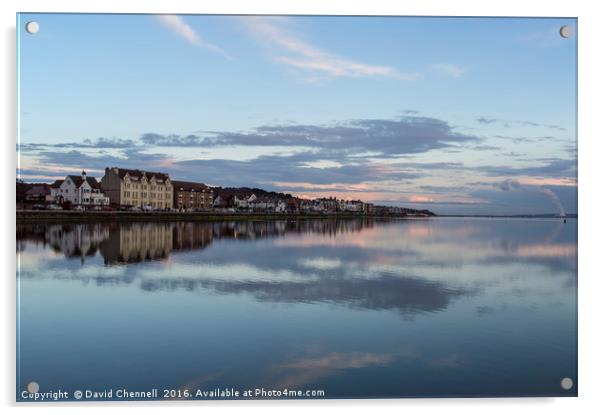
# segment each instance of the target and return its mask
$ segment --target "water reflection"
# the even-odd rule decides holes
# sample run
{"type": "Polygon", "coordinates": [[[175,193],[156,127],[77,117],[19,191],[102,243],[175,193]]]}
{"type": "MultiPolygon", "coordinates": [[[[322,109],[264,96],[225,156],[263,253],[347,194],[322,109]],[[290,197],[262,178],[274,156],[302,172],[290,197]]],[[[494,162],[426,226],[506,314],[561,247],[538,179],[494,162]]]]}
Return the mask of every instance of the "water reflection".
{"type": "Polygon", "coordinates": [[[275,221],[236,221],[212,223],[143,223],[115,224],[99,223],[87,224],[17,225],[17,251],[24,251],[29,244],[48,246],[56,252],[62,252],[67,258],[78,258],[84,261],[86,257],[93,257],[99,250],[106,265],[119,264],[127,264],[145,261],[167,259],[171,251],[204,249],[215,240],[226,239],[249,240],[282,236],[288,233],[320,234],[334,236],[341,233],[358,232],[373,225],[373,219],[352,220],[275,221]]]}
{"type": "MultiPolygon", "coordinates": [[[[512,278],[512,295],[528,292],[543,292],[547,289],[537,281],[538,277],[559,274],[566,279],[562,286],[573,286],[576,281],[576,245],[556,222],[529,223],[529,231],[518,236],[507,231],[507,223],[500,221],[457,223],[441,221],[434,226],[433,221],[381,222],[365,219],[351,220],[281,221],[254,221],[207,223],[157,223],[38,225],[18,226],[18,248],[22,253],[30,247],[46,246],[70,259],[78,258],[80,263],[47,262],[45,271],[38,274],[24,272],[23,278],[52,276],[92,281],[99,285],[117,285],[138,282],[143,291],[164,291],[209,289],[217,293],[249,295],[262,302],[289,303],[332,303],[360,309],[393,310],[406,315],[444,310],[454,298],[473,295],[485,287],[499,285],[499,278],[512,278]],[[84,268],[84,262],[92,260],[102,256],[104,266],[134,265],[156,260],[165,261],[164,266],[119,268],[112,272],[103,272],[94,261],[84,268]],[[524,280],[513,272],[527,265],[530,279],[524,280]],[[219,248],[207,249],[218,242],[219,248]],[[169,258],[178,254],[176,261],[169,258]]],[[[485,316],[491,308],[478,306],[477,313],[485,316]]]]}
{"type": "Polygon", "coordinates": [[[331,397],[509,395],[515,394],[552,395],[576,393],[558,390],[559,378],[576,375],[576,221],[533,220],[441,219],[389,221],[345,220],[39,225],[17,226],[17,248],[20,260],[21,302],[21,369],[25,380],[33,377],[56,387],[71,382],[75,389],[83,382],[97,382],[100,387],[117,384],[140,389],[157,386],[157,378],[168,387],[262,387],[325,387],[331,397]],[[77,375],[80,365],[93,365],[94,380],[77,375]],[[141,376],[122,367],[146,367],[155,377],[141,376]],[[55,364],[44,358],[51,354],[71,357],[55,364]],[[53,342],[37,342],[41,338],[52,338],[53,342]]]}

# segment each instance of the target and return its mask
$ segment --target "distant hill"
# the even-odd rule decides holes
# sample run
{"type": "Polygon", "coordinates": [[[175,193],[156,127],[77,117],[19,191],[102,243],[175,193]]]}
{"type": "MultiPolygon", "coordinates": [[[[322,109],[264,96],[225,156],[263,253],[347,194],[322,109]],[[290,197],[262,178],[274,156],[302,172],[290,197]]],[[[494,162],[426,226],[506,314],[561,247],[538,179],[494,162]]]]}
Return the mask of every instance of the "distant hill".
{"type": "MultiPolygon", "coordinates": [[[[223,196],[240,195],[238,196],[253,194],[259,198],[264,197],[285,200],[295,199],[296,197],[287,193],[268,191],[259,188],[239,187],[213,187],[214,197],[223,196]]],[[[375,211],[378,211],[383,214],[398,215],[413,215],[436,216],[432,211],[425,209],[415,209],[402,207],[382,206],[374,206],[375,211]]]]}
{"type": "Polygon", "coordinates": [[[437,216],[435,213],[427,209],[417,209],[402,207],[392,206],[374,205],[374,211],[379,213],[386,214],[408,215],[425,216],[437,216]]]}
{"type": "Polygon", "coordinates": [[[258,188],[240,187],[213,187],[214,196],[223,195],[231,195],[235,194],[237,195],[254,194],[258,197],[266,197],[285,200],[289,200],[295,198],[291,194],[287,194],[279,192],[267,191],[263,189],[258,188]]]}

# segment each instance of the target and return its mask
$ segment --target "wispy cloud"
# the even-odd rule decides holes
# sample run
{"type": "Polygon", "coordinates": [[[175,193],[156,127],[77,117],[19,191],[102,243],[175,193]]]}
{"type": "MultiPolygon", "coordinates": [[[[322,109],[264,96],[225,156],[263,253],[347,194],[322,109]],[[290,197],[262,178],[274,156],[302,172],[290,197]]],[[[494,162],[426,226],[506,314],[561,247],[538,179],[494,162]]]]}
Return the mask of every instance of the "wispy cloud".
{"type": "Polygon", "coordinates": [[[219,53],[226,57],[229,57],[225,51],[218,47],[206,41],[189,25],[179,16],[175,15],[157,15],[156,18],[159,22],[174,32],[174,33],[183,38],[191,44],[214,52],[219,53]]]}
{"type": "Polygon", "coordinates": [[[113,138],[100,137],[95,139],[84,139],[80,142],[67,142],[51,144],[49,143],[21,143],[17,144],[17,151],[24,152],[28,152],[42,150],[50,148],[60,149],[63,148],[91,149],[107,150],[108,149],[127,149],[134,148],[140,144],[142,144],[131,139],[125,139],[113,137],[113,138]]]}
{"type": "Polygon", "coordinates": [[[310,73],[314,79],[321,77],[353,77],[376,76],[387,77],[410,81],[416,81],[421,75],[417,73],[403,73],[391,66],[367,64],[333,54],[323,50],[303,40],[292,32],[286,25],[287,20],[282,18],[266,17],[244,17],[240,19],[258,40],[279,49],[279,55],[274,58],[276,62],[310,73]],[[287,55],[280,55],[283,51],[287,55]]]}
{"type": "Polygon", "coordinates": [[[459,78],[467,72],[468,68],[460,65],[448,63],[442,63],[436,64],[431,65],[432,68],[454,78],[459,78]]]}
{"type": "Polygon", "coordinates": [[[577,172],[577,159],[567,159],[551,158],[549,159],[540,159],[539,162],[545,163],[534,166],[523,167],[507,166],[483,166],[483,172],[490,175],[499,176],[516,176],[539,177],[564,178],[576,178],[577,172]]]}
{"type": "Polygon", "coordinates": [[[561,126],[552,124],[544,124],[531,121],[519,120],[511,120],[494,118],[490,118],[481,116],[476,119],[477,122],[481,124],[501,124],[503,127],[508,128],[519,126],[520,127],[542,127],[555,130],[562,131],[567,131],[567,129],[561,126]]]}
{"type": "Polygon", "coordinates": [[[477,117],[477,122],[481,123],[482,124],[492,124],[498,122],[498,120],[496,119],[484,117],[479,117],[478,119],[477,117]]]}

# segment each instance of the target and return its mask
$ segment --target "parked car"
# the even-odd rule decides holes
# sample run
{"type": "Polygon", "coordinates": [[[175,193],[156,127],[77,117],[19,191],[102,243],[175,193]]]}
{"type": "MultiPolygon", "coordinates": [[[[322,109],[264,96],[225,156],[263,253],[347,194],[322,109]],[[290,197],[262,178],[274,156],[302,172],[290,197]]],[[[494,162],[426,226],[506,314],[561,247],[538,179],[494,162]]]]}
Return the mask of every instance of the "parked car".
{"type": "Polygon", "coordinates": [[[103,206],[101,207],[101,211],[109,212],[114,210],[111,207],[107,206],[103,206]]]}
{"type": "Polygon", "coordinates": [[[32,210],[45,210],[46,208],[47,207],[43,204],[35,204],[32,206],[32,210]]]}
{"type": "Polygon", "coordinates": [[[62,207],[55,204],[50,204],[46,206],[47,211],[48,210],[63,210],[63,208],[62,207]]]}
{"type": "Polygon", "coordinates": [[[85,210],[84,206],[80,205],[75,205],[77,206],[74,206],[72,210],[79,211],[83,211],[85,210]]]}

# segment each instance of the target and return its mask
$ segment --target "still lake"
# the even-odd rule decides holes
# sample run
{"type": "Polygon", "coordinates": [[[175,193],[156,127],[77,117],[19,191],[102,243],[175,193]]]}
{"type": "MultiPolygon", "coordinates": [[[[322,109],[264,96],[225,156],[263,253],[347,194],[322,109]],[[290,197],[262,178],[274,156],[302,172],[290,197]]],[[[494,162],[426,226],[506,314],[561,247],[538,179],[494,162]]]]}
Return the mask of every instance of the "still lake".
{"type": "Polygon", "coordinates": [[[470,396],[575,396],[577,392],[577,220],[548,219],[432,218],[388,221],[368,219],[330,220],[41,225],[17,225],[18,288],[17,387],[22,391],[31,380],[39,383],[41,391],[123,388],[134,391],[173,389],[210,390],[215,388],[324,390],[326,398],[470,396]],[[573,389],[563,391],[559,382],[567,376],[575,381],[573,389]]]}

